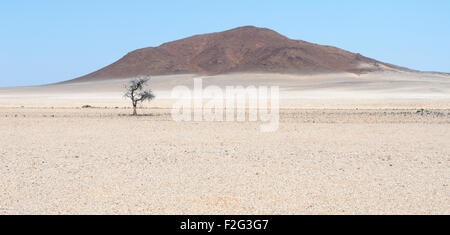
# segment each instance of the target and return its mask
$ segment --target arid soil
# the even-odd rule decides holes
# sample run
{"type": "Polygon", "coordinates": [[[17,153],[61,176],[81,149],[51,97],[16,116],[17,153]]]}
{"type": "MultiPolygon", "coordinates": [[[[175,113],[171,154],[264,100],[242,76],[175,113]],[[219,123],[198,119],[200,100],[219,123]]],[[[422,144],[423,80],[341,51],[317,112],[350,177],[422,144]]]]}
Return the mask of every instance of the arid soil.
{"type": "Polygon", "coordinates": [[[129,117],[130,110],[122,108],[39,108],[1,107],[0,112],[0,214],[237,214],[241,213],[266,214],[450,214],[450,109],[443,109],[420,113],[413,109],[402,110],[386,109],[281,109],[279,131],[272,133],[260,133],[258,122],[173,122],[167,109],[141,109],[139,117],[129,117]]]}
{"type": "Polygon", "coordinates": [[[360,75],[345,73],[313,75],[261,74],[234,74],[210,76],[192,75],[153,76],[150,83],[157,97],[137,111],[142,116],[132,117],[129,101],[122,98],[124,84],[130,79],[104,80],[31,87],[0,88],[0,214],[348,214],[450,214],[450,78],[442,74],[403,72],[385,72],[360,75]],[[260,122],[174,122],[170,114],[173,101],[170,90],[180,85],[192,88],[194,78],[202,79],[204,86],[280,86],[280,129],[272,133],[260,133],[260,122]],[[87,104],[94,108],[80,108],[87,104]]]}

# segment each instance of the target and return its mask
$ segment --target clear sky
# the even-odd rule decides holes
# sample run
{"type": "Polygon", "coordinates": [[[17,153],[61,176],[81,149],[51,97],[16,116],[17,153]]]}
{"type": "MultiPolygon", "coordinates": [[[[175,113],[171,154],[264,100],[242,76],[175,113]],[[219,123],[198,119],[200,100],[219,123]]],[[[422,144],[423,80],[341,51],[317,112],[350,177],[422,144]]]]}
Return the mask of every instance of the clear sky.
{"type": "Polygon", "coordinates": [[[221,31],[244,25],[251,25],[270,28],[293,39],[300,39],[316,43],[335,46],[386,62],[421,70],[450,72],[450,1],[446,0],[421,1],[411,0],[312,0],[308,1],[294,0],[242,0],[238,1],[232,0],[173,0],[157,1],[74,0],[70,1],[52,0],[0,0],[0,86],[34,85],[67,80],[92,72],[117,60],[131,50],[151,46],[197,34],[221,31]]]}

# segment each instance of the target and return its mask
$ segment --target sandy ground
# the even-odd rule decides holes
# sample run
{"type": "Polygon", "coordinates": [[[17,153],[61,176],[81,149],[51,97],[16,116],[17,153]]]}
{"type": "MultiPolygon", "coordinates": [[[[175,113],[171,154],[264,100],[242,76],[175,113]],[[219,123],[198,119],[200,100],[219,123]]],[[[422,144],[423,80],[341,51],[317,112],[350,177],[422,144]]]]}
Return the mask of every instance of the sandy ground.
{"type": "MultiPolygon", "coordinates": [[[[182,75],[169,77],[157,77],[153,80],[156,93],[163,97],[139,110],[143,116],[130,117],[127,102],[120,97],[122,79],[113,82],[21,88],[0,88],[0,214],[331,214],[450,214],[450,108],[449,103],[450,79],[435,75],[423,78],[413,76],[385,78],[381,75],[345,77],[336,81],[336,76],[306,77],[279,75],[284,97],[279,130],[273,133],[260,133],[258,122],[174,122],[167,107],[171,104],[164,95],[172,85],[189,84],[193,76],[182,75]],[[417,113],[416,108],[430,108],[429,113],[417,113]],[[93,109],[80,109],[83,104],[95,105],[93,109]],[[163,79],[169,79],[171,85],[164,84],[163,79]]],[[[218,85],[235,84],[242,75],[216,76],[217,81],[206,81],[218,85]]],[[[254,83],[270,85],[273,80],[253,75],[254,83]]]]}
{"type": "Polygon", "coordinates": [[[1,214],[178,214],[234,214],[239,213],[266,214],[328,214],[449,214],[450,208],[450,110],[434,110],[434,114],[420,115],[410,110],[282,110],[280,129],[274,133],[260,133],[258,123],[218,122],[173,122],[167,110],[147,109],[139,111],[155,116],[130,117],[120,115],[130,113],[125,109],[1,109],[0,124],[0,208],[1,214]]]}

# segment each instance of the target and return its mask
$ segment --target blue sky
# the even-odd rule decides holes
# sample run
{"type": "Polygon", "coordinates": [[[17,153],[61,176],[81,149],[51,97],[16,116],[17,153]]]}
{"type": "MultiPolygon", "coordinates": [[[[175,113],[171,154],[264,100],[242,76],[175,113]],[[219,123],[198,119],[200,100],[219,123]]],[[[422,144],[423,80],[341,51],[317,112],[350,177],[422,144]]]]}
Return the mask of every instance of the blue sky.
{"type": "Polygon", "coordinates": [[[71,79],[92,72],[117,60],[131,50],[151,46],[157,46],[165,42],[201,33],[215,32],[245,25],[251,25],[270,28],[293,39],[300,39],[316,43],[335,46],[386,62],[421,70],[450,72],[450,0],[420,1],[386,0],[294,1],[284,0],[273,1],[261,0],[233,1],[191,0],[139,1],[89,0],[66,1],[46,0],[1,0],[0,5],[0,86],[36,85],[71,79]]]}

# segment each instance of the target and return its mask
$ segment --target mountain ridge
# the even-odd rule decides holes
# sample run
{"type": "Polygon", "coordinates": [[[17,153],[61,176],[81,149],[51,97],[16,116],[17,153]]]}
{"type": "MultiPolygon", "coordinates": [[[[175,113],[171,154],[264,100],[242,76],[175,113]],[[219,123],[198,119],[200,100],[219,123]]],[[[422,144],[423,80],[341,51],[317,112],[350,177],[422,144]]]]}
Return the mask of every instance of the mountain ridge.
{"type": "Polygon", "coordinates": [[[196,74],[210,75],[240,72],[294,73],[299,74],[311,74],[345,72],[360,74],[388,70],[415,71],[406,68],[386,63],[335,47],[316,44],[300,40],[294,40],[282,35],[271,29],[252,26],[244,26],[220,32],[197,35],[161,44],[157,47],[149,47],[133,50],[117,61],[101,69],[70,81],[98,80],[133,77],[143,75],[196,74]]]}

